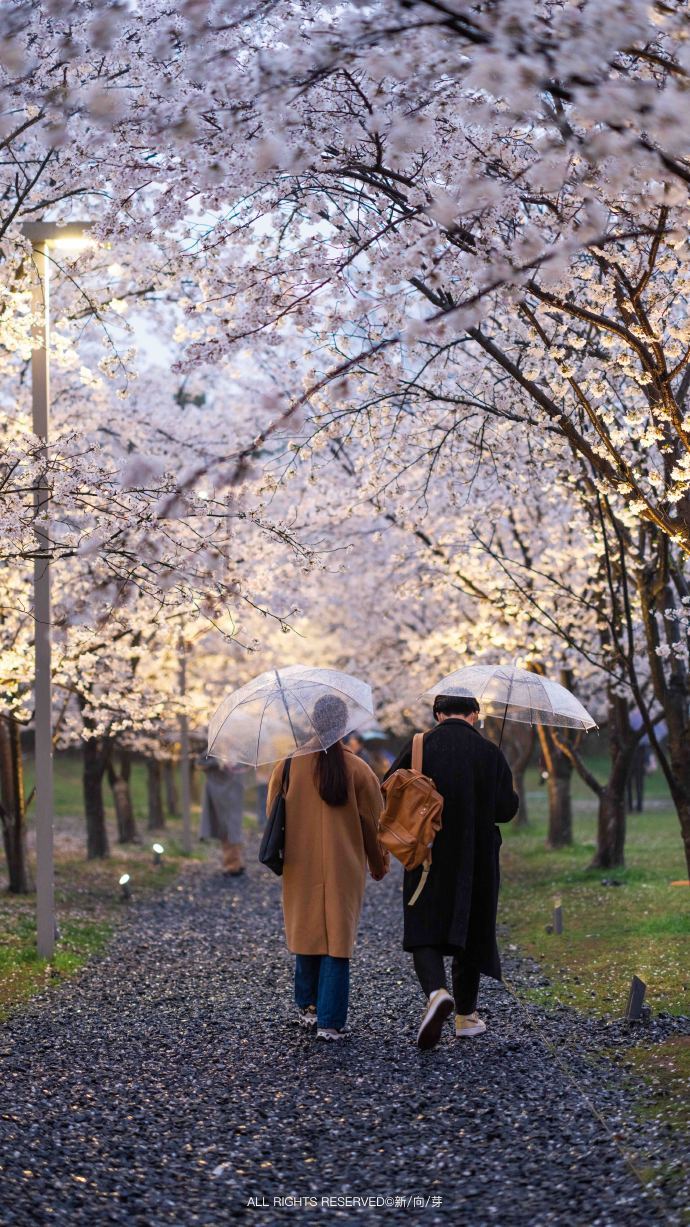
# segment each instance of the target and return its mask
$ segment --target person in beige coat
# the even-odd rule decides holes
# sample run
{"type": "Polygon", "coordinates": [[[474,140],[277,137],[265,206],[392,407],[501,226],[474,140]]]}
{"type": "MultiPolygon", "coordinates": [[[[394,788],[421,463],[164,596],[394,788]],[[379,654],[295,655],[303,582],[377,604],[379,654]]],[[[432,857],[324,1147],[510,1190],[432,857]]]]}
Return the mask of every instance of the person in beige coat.
{"type": "MultiPolygon", "coordinates": [[[[373,879],[381,881],[388,869],[388,857],[378,842],[378,821],[383,802],[378,780],[369,766],[338,741],[332,747],[292,758],[286,797],[285,845],[283,875],[283,906],[287,946],[296,955],[295,994],[301,1025],[317,1028],[317,1039],[339,1040],[345,1033],[349,993],[349,963],[355,942],[364,893],[367,863],[373,879]]],[[[312,718],[316,729],[337,727],[339,712],[334,705],[341,704],[343,728],[348,709],[338,696],[324,696],[316,702],[312,718]]],[[[275,766],[269,785],[267,808],[269,813],[282,785],[284,760],[275,766]]]]}

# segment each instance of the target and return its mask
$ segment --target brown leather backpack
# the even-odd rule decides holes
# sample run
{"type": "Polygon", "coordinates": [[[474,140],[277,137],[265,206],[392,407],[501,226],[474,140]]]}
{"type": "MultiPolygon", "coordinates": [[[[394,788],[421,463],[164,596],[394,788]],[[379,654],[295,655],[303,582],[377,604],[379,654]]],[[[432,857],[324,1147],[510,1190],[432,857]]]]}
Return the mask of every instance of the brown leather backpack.
{"type": "Polygon", "coordinates": [[[407,906],[415,904],[426,883],[432,857],[431,851],[433,842],[442,825],[443,798],[430,778],[422,774],[423,733],[414,735],[412,746],[411,769],[398,769],[382,785],[385,800],[384,809],[379,821],[379,843],[400,861],[408,872],[424,864],[421,880],[407,906]]]}

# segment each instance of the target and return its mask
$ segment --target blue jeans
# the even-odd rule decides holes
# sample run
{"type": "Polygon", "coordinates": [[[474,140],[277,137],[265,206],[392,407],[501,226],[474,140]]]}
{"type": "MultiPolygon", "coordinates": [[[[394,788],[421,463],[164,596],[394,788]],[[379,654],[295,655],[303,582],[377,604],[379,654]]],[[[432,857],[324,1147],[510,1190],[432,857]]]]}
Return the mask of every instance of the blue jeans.
{"type": "Polygon", "coordinates": [[[345,1026],[347,1015],[349,995],[349,959],[332,957],[327,955],[298,955],[296,956],[295,975],[295,998],[297,1006],[301,1009],[316,1005],[318,1027],[340,1030],[345,1026]]]}

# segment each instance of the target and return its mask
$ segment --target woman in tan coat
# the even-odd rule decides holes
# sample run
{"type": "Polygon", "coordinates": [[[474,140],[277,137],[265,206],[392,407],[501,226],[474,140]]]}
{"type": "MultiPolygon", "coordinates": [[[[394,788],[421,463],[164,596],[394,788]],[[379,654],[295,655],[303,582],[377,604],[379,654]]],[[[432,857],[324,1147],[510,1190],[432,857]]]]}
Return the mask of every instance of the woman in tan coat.
{"type": "MultiPolygon", "coordinates": [[[[388,870],[388,856],[379,846],[377,830],[382,801],[378,780],[370,768],[339,741],[327,749],[292,758],[287,789],[283,881],[283,905],[287,945],[296,956],[295,996],[301,1024],[308,1027],[317,1026],[317,1038],[327,1040],[341,1039],[345,1031],[349,993],[349,961],[353,951],[363,899],[367,862],[373,879],[380,881],[388,870]]],[[[312,717],[316,731],[344,727],[348,708],[338,696],[324,696],[316,702],[312,717]]],[[[282,784],[284,762],[277,763],[269,784],[267,806],[269,813],[282,784]]]]}

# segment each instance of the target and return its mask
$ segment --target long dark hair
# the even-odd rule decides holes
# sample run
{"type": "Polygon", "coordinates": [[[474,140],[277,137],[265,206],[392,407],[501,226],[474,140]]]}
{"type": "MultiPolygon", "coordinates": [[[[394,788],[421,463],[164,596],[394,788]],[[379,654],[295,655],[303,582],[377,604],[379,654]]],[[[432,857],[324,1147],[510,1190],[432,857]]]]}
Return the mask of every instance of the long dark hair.
{"type": "Polygon", "coordinates": [[[320,795],[325,804],[334,807],[339,807],[347,804],[349,779],[346,765],[345,754],[340,738],[346,730],[347,707],[344,701],[335,695],[323,695],[315,704],[312,717],[315,731],[323,741],[330,741],[335,733],[338,739],[325,750],[317,755],[314,771],[315,782],[320,795]]]}

